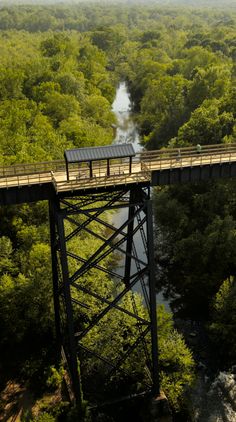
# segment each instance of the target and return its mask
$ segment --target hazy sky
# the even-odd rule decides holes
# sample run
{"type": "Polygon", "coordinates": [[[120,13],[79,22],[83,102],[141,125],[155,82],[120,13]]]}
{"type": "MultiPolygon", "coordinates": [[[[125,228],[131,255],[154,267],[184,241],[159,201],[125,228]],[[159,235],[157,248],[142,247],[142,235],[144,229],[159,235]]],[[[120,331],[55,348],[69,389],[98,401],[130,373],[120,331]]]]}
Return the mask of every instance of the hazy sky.
{"type": "Polygon", "coordinates": [[[121,2],[127,4],[146,4],[169,5],[179,5],[177,4],[196,6],[220,6],[225,7],[223,6],[229,5],[236,8],[236,0],[0,0],[0,6],[3,5],[5,6],[15,4],[34,4],[32,5],[41,4],[67,4],[67,5],[71,4],[86,3],[90,3],[94,2],[102,4],[109,4],[121,2]]]}

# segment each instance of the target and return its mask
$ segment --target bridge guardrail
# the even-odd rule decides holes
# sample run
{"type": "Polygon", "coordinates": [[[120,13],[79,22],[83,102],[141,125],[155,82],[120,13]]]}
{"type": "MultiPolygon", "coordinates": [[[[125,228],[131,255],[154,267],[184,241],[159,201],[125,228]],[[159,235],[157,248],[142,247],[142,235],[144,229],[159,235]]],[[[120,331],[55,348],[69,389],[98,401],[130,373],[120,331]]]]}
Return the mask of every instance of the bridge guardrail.
{"type": "Polygon", "coordinates": [[[150,181],[151,176],[149,171],[140,171],[134,173],[128,174],[130,173],[111,174],[110,176],[94,176],[91,178],[80,179],[76,179],[68,181],[56,181],[54,185],[57,192],[62,191],[70,190],[71,191],[78,189],[79,187],[84,189],[95,188],[111,186],[117,185],[119,180],[119,184],[128,184],[147,181],[150,181]]]}
{"type": "Polygon", "coordinates": [[[18,175],[5,177],[1,177],[0,180],[0,188],[3,187],[7,188],[16,187],[20,187],[25,185],[29,185],[47,183],[51,182],[52,180],[50,172],[48,171],[49,172],[40,173],[36,173],[24,175],[18,175]]]}
{"type": "MultiPolygon", "coordinates": [[[[180,167],[194,166],[235,161],[236,163],[236,144],[230,144],[208,145],[202,146],[200,154],[195,147],[165,149],[152,151],[143,151],[139,153],[133,158],[132,171],[132,175],[137,178],[142,177],[148,180],[151,178],[151,172],[155,170],[170,169],[180,167]]],[[[57,161],[26,164],[24,163],[12,166],[0,166],[0,187],[5,187],[20,186],[30,184],[53,182],[55,187],[59,184],[58,179],[62,178],[65,186],[69,186],[66,177],[66,168],[64,160],[55,160],[57,161]]],[[[110,175],[107,177],[107,168],[105,160],[93,163],[93,170],[97,180],[103,178],[105,185],[112,182],[116,183],[116,179],[112,179],[123,175],[126,181],[129,176],[129,163],[125,160],[116,159],[110,166],[110,175]]],[[[79,165],[77,163],[70,166],[70,174],[75,180],[77,184],[83,183],[89,183],[90,178],[89,167],[86,163],[79,165]]],[[[74,187],[75,182],[72,181],[74,187]]]]}
{"type": "MultiPolygon", "coordinates": [[[[190,146],[192,147],[172,148],[164,148],[159,150],[143,151],[139,153],[141,156],[145,158],[145,157],[157,155],[161,157],[161,156],[168,155],[176,155],[180,149],[182,154],[187,155],[196,154],[198,150],[196,146],[190,146]]],[[[205,153],[218,152],[223,152],[235,151],[236,149],[236,143],[231,143],[233,144],[222,144],[202,145],[201,148],[201,152],[205,153]]]]}
{"type": "Polygon", "coordinates": [[[186,166],[201,165],[206,164],[206,158],[208,158],[208,163],[211,164],[214,162],[220,163],[223,162],[231,162],[233,157],[235,162],[236,159],[236,144],[229,144],[228,143],[226,147],[225,144],[221,144],[219,149],[219,145],[203,146],[200,152],[197,151],[196,147],[181,148],[173,149],[166,149],[154,151],[145,151],[140,153],[140,159],[141,163],[145,162],[149,169],[151,169],[154,162],[155,166],[160,168],[160,170],[166,168],[166,164],[168,163],[168,168],[170,168],[182,166],[186,166]]]}
{"type": "MultiPolygon", "coordinates": [[[[0,177],[8,177],[18,175],[26,175],[34,173],[34,174],[53,171],[65,171],[65,164],[64,160],[55,160],[55,161],[35,163],[24,163],[8,166],[0,166],[0,177]]],[[[144,151],[137,153],[134,158],[134,162],[137,162],[137,160],[143,161],[152,161],[157,159],[164,160],[168,160],[172,158],[176,158],[180,150],[181,157],[197,156],[198,154],[195,145],[194,147],[190,147],[176,148],[167,148],[158,150],[148,151],[144,151]]],[[[201,153],[199,154],[215,155],[236,153],[236,143],[232,144],[225,144],[203,145],[201,147],[201,153]]],[[[78,169],[78,164],[71,165],[71,169],[78,169]]],[[[95,169],[98,165],[99,168],[99,164],[94,162],[95,169]]]]}
{"type": "Polygon", "coordinates": [[[65,170],[65,164],[64,160],[55,160],[57,161],[44,162],[25,164],[24,163],[15,165],[7,166],[0,166],[0,177],[8,177],[22,175],[27,175],[45,173],[45,172],[65,170]]]}

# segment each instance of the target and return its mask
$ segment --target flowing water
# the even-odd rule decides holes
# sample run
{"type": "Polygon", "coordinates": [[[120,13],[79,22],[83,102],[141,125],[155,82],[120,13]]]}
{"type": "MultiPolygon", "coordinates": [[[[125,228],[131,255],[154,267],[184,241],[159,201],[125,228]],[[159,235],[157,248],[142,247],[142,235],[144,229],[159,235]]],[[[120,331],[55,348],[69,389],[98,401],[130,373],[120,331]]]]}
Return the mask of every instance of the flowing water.
{"type": "MultiPolygon", "coordinates": [[[[117,124],[115,136],[113,143],[121,144],[122,143],[132,143],[132,144],[136,153],[142,150],[142,147],[140,143],[140,138],[137,125],[135,123],[132,114],[132,105],[126,83],[125,82],[121,82],[118,87],[116,92],[116,96],[112,106],[112,110],[116,116],[117,120],[117,124]]],[[[141,237],[140,230],[134,235],[134,241],[138,257],[139,257],[141,260],[145,253],[141,237]]],[[[113,217],[113,222],[121,225],[127,217],[127,209],[123,209],[115,213],[113,217]]],[[[166,309],[170,311],[169,305],[160,292],[157,296],[157,302],[160,303],[165,304],[166,309]]],[[[122,259],[119,263],[118,273],[120,267],[120,273],[122,273],[124,262],[122,259]]],[[[132,272],[135,272],[135,268],[131,266],[132,272]]],[[[136,290],[139,291],[138,285],[136,290]]]]}
{"type": "Polygon", "coordinates": [[[193,422],[236,422],[236,367],[233,367],[230,372],[221,372],[215,377],[214,381],[209,384],[207,377],[203,375],[198,375],[198,379],[195,385],[192,400],[192,406],[191,417],[193,422]]]}
{"type": "Polygon", "coordinates": [[[129,94],[126,85],[123,81],[117,88],[116,96],[112,106],[112,110],[116,116],[117,120],[117,124],[116,135],[113,143],[132,143],[133,146],[136,152],[141,151],[142,147],[139,142],[140,139],[137,127],[132,118],[132,106],[129,94]]]}

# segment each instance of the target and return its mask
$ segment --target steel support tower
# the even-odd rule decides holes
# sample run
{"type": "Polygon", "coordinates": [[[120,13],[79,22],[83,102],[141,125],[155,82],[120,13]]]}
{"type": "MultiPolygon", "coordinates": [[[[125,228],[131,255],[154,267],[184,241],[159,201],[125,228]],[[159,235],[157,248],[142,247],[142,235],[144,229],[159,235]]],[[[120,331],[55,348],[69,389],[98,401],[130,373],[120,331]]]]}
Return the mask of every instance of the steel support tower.
{"type": "Polygon", "coordinates": [[[154,275],[154,260],[152,203],[150,199],[150,188],[138,185],[124,186],[118,190],[114,187],[111,191],[81,193],[77,196],[66,198],[57,197],[49,202],[52,264],[56,330],[58,343],[62,348],[71,382],[73,393],[77,405],[80,410],[83,398],[98,405],[113,385],[113,397],[132,394],[135,390],[134,386],[127,392],[126,385],[131,386],[137,379],[135,372],[135,361],[139,367],[137,371],[141,387],[139,391],[146,392],[156,397],[159,393],[157,325],[155,284],[154,275]],[[91,388],[92,380],[100,379],[100,390],[91,388]],[[114,324],[117,320],[117,328],[110,332],[106,329],[114,324]],[[122,221],[118,221],[120,214],[114,214],[118,210],[122,210],[122,221]],[[110,286],[107,292],[104,287],[107,282],[110,286]],[[137,289],[142,295],[142,299],[136,295],[137,289]],[[142,300],[144,306],[138,306],[142,300]],[[128,317],[129,324],[124,323],[128,317]],[[145,315],[141,309],[145,309],[145,315]]]}

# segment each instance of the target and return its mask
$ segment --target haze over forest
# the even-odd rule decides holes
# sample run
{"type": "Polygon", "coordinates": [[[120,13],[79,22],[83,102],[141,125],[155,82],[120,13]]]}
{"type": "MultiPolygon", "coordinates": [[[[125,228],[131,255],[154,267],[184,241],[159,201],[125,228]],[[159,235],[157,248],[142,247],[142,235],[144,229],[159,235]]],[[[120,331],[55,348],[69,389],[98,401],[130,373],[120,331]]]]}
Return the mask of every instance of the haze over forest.
{"type": "Polygon", "coordinates": [[[123,3],[127,5],[141,5],[145,4],[165,6],[179,6],[204,7],[215,7],[215,6],[224,8],[229,6],[235,8],[236,6],[236,0],[85,0],[24,0],[0,0],[0,6],[19,5],[44,5],[61,4],[74,5],[80,3],[88,3],[111,4],[123,3]]]}

